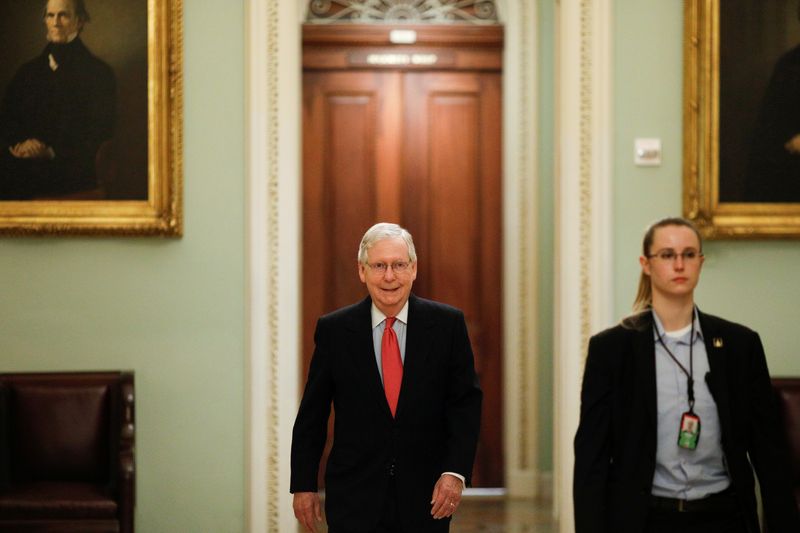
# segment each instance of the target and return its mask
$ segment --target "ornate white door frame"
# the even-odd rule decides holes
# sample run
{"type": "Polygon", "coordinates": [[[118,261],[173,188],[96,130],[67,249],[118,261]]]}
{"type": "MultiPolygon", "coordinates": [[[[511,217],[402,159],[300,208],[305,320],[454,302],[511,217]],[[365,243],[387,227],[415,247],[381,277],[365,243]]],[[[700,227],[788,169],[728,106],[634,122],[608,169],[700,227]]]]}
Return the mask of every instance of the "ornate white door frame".
{"type": "Polygon", "coordinates": [[[293,0],[251,0],[245,3],[246,39],[246,223],[247,227],[246,258],[247,347],[246,444],[246,529],[251,532],[287,532],[297,530],[288,489],[289,479],[290,435],[297,406],[299,376],[300,212],[300,3],[293,0]]]}
{"type": "MultiPolygon", "coordinates": [[[[292,0],[251,0],[246,3],[246,53],[247,269],[246,301],[248,306],[246,475],[247,528],[251,533],[296,531],[288,490],[290,434],[299,394],[298,370],[300,317],[299,306],[301,171],[300,161],[301,145],[300,118],[301,68],[300,27],[303,3],[292,0]]],[[[538,259],[536,234],[537,170],[536,147],[537,59],[536,6],[527,0],[510,0],[497,3],[506,27],[504,86],[504,243],[504,332],[506,477],[509,494],[517,497],[539,494],[538,447],[537,334],[538,259]]]]}

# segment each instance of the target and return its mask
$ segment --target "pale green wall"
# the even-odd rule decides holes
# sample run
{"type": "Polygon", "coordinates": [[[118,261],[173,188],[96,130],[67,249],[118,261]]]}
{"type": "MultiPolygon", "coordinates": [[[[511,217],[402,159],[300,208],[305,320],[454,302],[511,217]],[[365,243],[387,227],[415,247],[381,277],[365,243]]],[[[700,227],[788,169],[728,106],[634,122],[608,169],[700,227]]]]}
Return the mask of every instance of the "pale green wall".
{"type": "MultiPolygon", "coordinates": [[[[681,213],[682,62],[683,3],[658,0],[619,0],[614,3],[614,156],[614,247],[615,311],[618,317],[628,313],[635,292],[639,269],[637,261],[643,230],[654,218],[681,213]],[[639,168],[632,164],[634,137],[658,137],[662,139],[664,164],[657,168],[639,168]]],[[[745,324],[760,332],[766,349],[772,375],[800,375],[800,355],[797,348],[798,331],[795,323],[800,311],[800,283],[796,280],[800,260],[800,241],[714,241],[706,243],[705,251],[707,258],[697,296],[698,305],[705,311],[745,324]]]]}
{"type": "Polygon", "coordinates": [[[185,94],[184,182],[185,232],[183,239],[128,238],[0,238],[0,370],[133,369],[136,373],[137,411],[137,532],[239,532],[244,530],[244,161],[243,136],[244,51],[242,3],[185,2],[184,88],[185,94]]]}

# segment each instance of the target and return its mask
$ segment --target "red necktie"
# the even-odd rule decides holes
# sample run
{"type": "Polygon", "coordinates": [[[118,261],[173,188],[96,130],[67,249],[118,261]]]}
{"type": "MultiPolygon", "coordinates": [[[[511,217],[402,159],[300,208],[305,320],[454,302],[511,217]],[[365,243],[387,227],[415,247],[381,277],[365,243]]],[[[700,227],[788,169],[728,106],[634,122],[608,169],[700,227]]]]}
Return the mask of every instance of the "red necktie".
{"type": "Polygon", "coordinates": [[[385,321],[385,328],[383,334],[381,346],[381,360],[385,394],[393,417],[395,416],[400,390],[402,380],[403,368],[397,336],[392,327],[396,319],[395,317],[387,317],[385,321]]]}

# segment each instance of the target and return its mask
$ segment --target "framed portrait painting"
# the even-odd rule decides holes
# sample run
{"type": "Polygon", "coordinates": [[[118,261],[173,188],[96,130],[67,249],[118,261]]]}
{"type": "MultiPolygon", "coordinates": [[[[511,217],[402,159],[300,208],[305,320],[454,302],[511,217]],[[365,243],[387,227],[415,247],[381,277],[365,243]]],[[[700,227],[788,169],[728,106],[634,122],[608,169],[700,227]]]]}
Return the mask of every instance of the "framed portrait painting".
{"type": "Polygon", "coordinates": [[[0,47],[3,51],[0,73],[0,233],[7,235],[54,234],[112,234],[181,236],[182,227],[182,0],[4,0],[0,28],[0,47]]]}
{"type": "Polygon", "coordinates": [[[684,216],[694,221],[708,238],[800,238],[800,71],[800,0],[724,0],[724,10],[721,0],[684,0],[684,130],[683,204],[684,216]]]}

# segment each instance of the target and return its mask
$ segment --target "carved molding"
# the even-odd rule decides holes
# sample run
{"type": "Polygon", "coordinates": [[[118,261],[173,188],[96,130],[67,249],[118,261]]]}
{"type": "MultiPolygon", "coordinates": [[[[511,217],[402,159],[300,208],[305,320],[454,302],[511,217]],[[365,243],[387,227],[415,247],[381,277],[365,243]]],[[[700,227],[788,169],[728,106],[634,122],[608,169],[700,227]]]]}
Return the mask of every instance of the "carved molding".
{"type": "Polygon", "coordinates": [[[554,505],[559,518],[559,531],[563,533],[574,531],[572,504],[573,457],[570,451],[580,415],[580,391],[587,344],[592,333],[609,326],[613,321],[612,297],[613,273],[611,169],[613,165],[611,114],[611,76],[613,60],[611,30],[613,18],[613,3],[608,0],[580,0],[580,2],[561,2],[558,7],[559,84],[556,90],[560,100],[556,127],[559,141],[558,152],[557,263],[554,413],[554,457],[555,479],[554,505]]]}
{"type": "MultiPolygon", "coordinates": [[[[534,363],[529,359],[530,347],[534,341],[531,334],[531,318],[527,313],[531,294],[532,265],[529,264],[528,233],[533,215],[527,204],[532,193],[528,177],[531,171],[531,150],[519,149],[518,185],[519,217],[518,224],[520,239],[519,276],[518,325],[520,334],[518,340],[518,381],[519,411],[518,415],[519,447],[516,467],[522,470],[527,470],[531,467],[530,454],[532,447],[530,442],[531,436],[528,431],[532,415],[531,410],[539,404],[533,396],[531,384],[529,380],[529,366],[534,363]]],[[[530,115],[530,96],[535,88],[528,87],[526,74],[534,67],[530,59],[531,51],[527,45],[529,28],[527,23],[531,6],[529,0],[520,0],[518,4],[520,25],[519,52],[519,112],[518,135],[520,147],[532,146],[530,115]]]]}
{"type": "Polygon", "coordinates": [[[581,353],[585,353],[591,333],[592,323],[592,303],[594,295],[592,291],[591,261],[593,249],[592,234],[592,222],[593,138],[593,111],[592,107],[593,87],[592,64],[593,47],[592,22],[592,0],[582,0],[580,7],[580,126],[580,160],[579,181],[580,221],[579,225],[580,243],[580,319],[581,353]]]}
{"type": "Polygon", "coordinates": [[[267,531],[279,531],[280,515],[278,506],[280,502],[279,489],[281,482],[277,466],[280,462],[279,411],[280,404],[278,379],[279,373],[279,328],[278,315],[279,300],[278,208],[279,204],[278,185],[279,176],[278,169],[278,132],[279,128],[278,109],[278,72],[279,46],[278,31],[279,15],[278,8],[279,0],[270,0],[268,5],[267,46],[268,55],[267,62],[267,159],[268,163],[267,174],[267,262],[268,273],[267,310],[268,322],[266,326],[268,334],[269,395],[267,437],[268,460],[267,465],[267,531]]]}
{"type": "Polygon", "coordinates": [[[310,0],[306,22],[318,24],[339,23],[372,24],[386,23],[445,24],[461,23],[474,24],[498,24],[497,11],[494,0],[310,0]]]}

